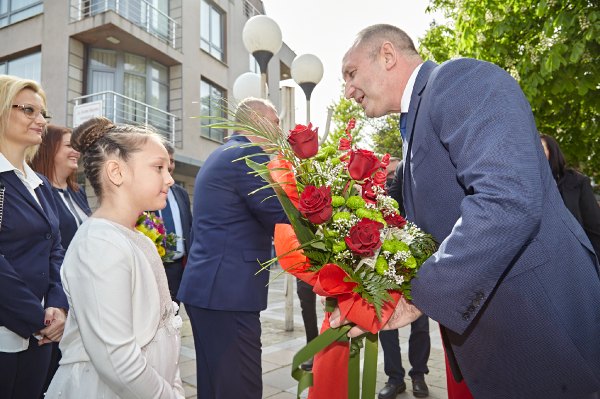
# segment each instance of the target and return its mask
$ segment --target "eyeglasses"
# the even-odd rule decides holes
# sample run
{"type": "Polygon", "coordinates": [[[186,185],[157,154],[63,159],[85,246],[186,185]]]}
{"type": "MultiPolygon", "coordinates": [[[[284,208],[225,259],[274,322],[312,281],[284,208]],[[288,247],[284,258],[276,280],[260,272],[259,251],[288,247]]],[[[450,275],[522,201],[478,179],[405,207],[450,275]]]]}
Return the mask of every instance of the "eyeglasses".
{"type": "Polygon", "coordinates": [[[48,112],[48,111],[43,109],[39,109],[31,105],[12,105],[12,108],[17,108],[21,110],[25,115],[27,117],[34,120],[41,114],[44,119],[46,120],[50,120],[51,116],[48,112]]]}

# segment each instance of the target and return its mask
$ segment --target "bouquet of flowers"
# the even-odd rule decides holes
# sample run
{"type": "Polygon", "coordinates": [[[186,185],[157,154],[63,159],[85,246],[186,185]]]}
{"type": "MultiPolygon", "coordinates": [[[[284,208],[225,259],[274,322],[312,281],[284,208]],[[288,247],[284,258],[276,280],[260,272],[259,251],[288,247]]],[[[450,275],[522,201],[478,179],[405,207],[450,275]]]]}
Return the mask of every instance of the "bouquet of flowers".
{"type": "MultiPolygon", "coordinates": [[[[437,250],[437,244],[431,236],[403,218],[398,211],[398,203],[386,194],[385,184],[390,156],[386,154],[380,158],[370,151],[355,147],[352,132],[355,121],[351,120],[338,144],[318,146],[318,130],[311,126],[297,125],[287,137],[280,134],[262,134],[267,143],[259,143],[268,152],[276,152],[279,156],[264,166],[249,159],[245,159],[247,164],[273,187],[292,225],[277,225],[275,232],[275,247],[278,260],[284,270],[309,283],[318,295],[334,298],[342,316],[374,334],[382,328],[392,314],[401,295],[410,300],[410,284],[421,264],[437,250]]],[[[299,391],[311,384],[298,366],[313,355],[315,351],[304,351],[303,355],[294,359],[292,375],[299,380],[299,391]]],[[[329,331],[311,342],[307,347],[323,348],[324,342],[314,343],[319,340],[343,338],[344,329],[323,338],[329,331]]],[[[261,135],[258,129],[249,134],[261,135]]],[[[375,341],[376,356],[376,335],[370,335],[375,341]]],[[[374,376],[372,390],[374,394],[374,376]]]]}
{"type": "Polygon", "coordinates": [[[136,222],[136,229],[151,239],[151,240],[155,245],[163,263],[173,262],[173,257],[177,251],[170,248],[176,248],[178,236],[173,233],[166,233],[166,231],[163,220],[153,212],[142,212],[136,222]]]}

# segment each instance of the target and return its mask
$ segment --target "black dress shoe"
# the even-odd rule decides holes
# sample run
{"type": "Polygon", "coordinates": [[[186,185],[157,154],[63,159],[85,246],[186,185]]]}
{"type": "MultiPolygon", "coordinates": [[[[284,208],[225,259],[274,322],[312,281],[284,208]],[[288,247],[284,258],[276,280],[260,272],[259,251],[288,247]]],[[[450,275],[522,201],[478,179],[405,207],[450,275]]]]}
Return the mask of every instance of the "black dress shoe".
{"type": "Polygon", "coordinates": [[[415,397],[419,398],[423,398],[428,396],[429,394],[429,390],[427,385],[424,380],[420,379],[415,379],[417,380],[412,380],[413,394],[415,397]]]}
{"type": "Polygon", "coordinates": [[[313,358],[312,358],[307,361],[301,364],[300,367],[302,370],[307,371],[312,371],[313,365],[313,358]]]}
{"type": "Polygon", "coordinates": [[[406,389],[406,384],[404,381],[400,384],[386,383],[384,387],[379,391],[378,396],[379,399],[392,399],[396,397],[400,393],[404,392],[406,389]]]}

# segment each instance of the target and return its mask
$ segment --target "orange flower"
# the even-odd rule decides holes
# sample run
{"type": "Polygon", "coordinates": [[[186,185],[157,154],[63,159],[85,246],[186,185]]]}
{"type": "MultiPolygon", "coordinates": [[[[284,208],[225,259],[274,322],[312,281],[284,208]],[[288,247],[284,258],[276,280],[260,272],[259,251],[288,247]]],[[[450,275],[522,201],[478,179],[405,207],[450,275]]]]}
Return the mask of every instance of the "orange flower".
{"type": "Polygon", "coordinates": [[[278,183],[281,188],[296,208],[298,208],[299,202],[299,196],[295,177],[292,171],[292,164],[279,156],[278,157],[270,161],[267,166],[270,172],[271,179],[276,183],[278,183]]]}

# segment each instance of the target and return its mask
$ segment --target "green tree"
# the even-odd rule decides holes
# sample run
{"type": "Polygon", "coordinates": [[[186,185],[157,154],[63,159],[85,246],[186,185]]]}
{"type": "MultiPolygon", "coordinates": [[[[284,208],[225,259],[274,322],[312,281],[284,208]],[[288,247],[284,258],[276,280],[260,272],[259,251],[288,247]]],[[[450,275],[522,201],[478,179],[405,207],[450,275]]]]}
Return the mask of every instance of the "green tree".
{"type": "Polygon", "coordinates": [[[402,158],[402,141],[399,129],[399,119],[398,115],[390,115],[373,119],[367,118],[361,106],[355,102],[344,97],[342,87],[342,93],[338,99],[332,105],[333,112],[332,116],[332,120],[335,126],[329,135],[326,141],[329,143],[337,143],[344,132],[350,118],[354,117],[356,121],[356,126],[354,130],[355,143],[364,143],[364,135],[369,134],[373,151],[379,154],[389,153],[395,157],[402,158]]]}
{"type": "Polygon", "coordinates": [[[399,127],[399,114],[392,114],[380,118],[374,119],[370,122],[370,125],[373,130],[372,139],[374,152],[381,154],[389,153],[393,157],[402,158],[402,140],[399,127]]]}
{"type": "Polygon", "coordinates": [[[333,126],[326,140],[326,143],[336,145],[344,134],[347,125],[351,118],[356,119],[356,124],[353,130],[354,142],[357,143],[362,140],[363,129],[366,123],[366,116],[361,106],[352,100],[346,99],[343,94],[343,88],[340,97],[331,105],[332,111],[332,118],[333,126]]]}
{"type": "Polygon", "coordinates": [[[440,62],[458,56],[472,57],[492,62],[504,68],[518,80],[532,107],[538,128],[542,132],[554,136],[559,142],[569,164],[600,180],[600,5],[597,1],[587,0],[431,0],[429,9],[443,12],[448,22],[444,24],[433,24],[421,41],[420,51],[427,58],[440,62]]]}

